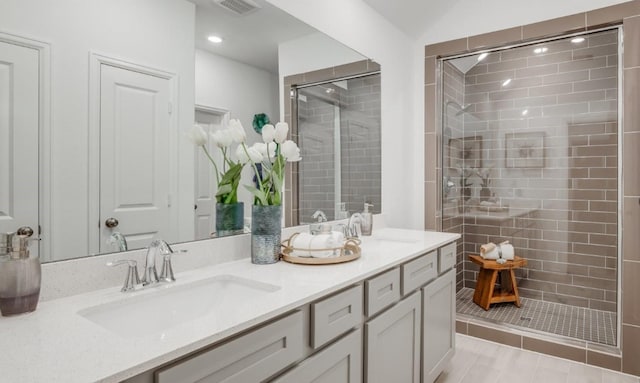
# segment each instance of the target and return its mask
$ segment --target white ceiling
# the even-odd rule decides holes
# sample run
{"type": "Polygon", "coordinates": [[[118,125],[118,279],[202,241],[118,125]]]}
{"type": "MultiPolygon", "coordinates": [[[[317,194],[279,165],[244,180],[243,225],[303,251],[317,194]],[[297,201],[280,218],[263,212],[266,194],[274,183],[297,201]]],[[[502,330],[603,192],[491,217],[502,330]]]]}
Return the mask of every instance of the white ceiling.
{"type": "Polygon", "coordinates": [[[278,74],[278,45],[283,42],[299,38],[318,31],[263,0],[252,0],[262,8],[245,16],[238,16],[215,4],[210,0],[188,0],[196,5],[196,15],[195,44],[197,49],[201,49],[245,63],[278,74]],[[212,44],[206,39],[210,35],[218,35],[225,40],[220,44],[212,44]]]}

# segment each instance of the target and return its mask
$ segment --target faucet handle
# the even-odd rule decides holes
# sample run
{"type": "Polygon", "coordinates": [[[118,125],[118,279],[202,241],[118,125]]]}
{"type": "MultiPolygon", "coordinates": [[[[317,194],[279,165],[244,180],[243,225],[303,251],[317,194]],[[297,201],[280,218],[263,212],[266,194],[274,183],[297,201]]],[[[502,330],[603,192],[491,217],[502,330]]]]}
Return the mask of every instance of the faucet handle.
{"type": "MultiPolygon", "coordinates": [[[[161,275],[159,277],[159,281],[169,282],[173,282],[177,279],[175,279],[172,267],[171,258],[174,253],[170,253],[172,252],[163,254],[163,262],[161,271],[161,275]]],[[[187,250],[182,249],[182,250],[175,251],[181,253],[187,252],[187,250]]]]}
{"type": "Polygon", "coordinates": [[[133,260],[119,260],[117,261],[109,262],[105,265],[112,267],[121,265],[126,264],[128,265],[128,270],[124,284],[121,291],[124,292],[135,290],[136,285],[140,284],[140,281],[137,268],[137,262],[133,260]]]}

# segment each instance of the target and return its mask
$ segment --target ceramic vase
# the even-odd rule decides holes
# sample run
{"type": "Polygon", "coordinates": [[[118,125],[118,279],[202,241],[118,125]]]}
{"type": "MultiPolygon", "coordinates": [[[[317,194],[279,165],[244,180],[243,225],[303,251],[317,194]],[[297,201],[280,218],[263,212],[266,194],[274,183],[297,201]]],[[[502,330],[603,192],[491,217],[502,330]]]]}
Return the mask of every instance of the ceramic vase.
{"type": "Polygon", "coordinates": [[[252,205],[251,236],[251,251],[252,263],[257,264],[271,264],[279,261],[281,245],[281,231],[282,209],[280,205],[269,205],[265,206],[257,205],[252,205]]]}

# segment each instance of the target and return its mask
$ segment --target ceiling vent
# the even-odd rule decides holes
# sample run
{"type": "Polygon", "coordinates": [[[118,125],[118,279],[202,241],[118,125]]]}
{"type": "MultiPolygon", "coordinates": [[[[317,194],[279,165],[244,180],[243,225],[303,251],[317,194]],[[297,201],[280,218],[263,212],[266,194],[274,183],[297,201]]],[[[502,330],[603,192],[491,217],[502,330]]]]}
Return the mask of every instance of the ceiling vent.
{"type": "Polygon", "coordinates": [[[214,3],[231,12],[236,15],[241,16],[247,15],[256,11],[261,8],[257,4],[250,0],[213,0],[214,3]]]}

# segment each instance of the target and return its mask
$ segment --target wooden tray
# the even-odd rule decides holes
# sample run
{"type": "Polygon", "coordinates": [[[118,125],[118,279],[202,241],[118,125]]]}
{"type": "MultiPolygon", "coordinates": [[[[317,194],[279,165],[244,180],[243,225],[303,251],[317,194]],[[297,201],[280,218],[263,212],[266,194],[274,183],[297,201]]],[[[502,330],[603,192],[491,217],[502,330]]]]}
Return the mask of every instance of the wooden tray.
{"type": "MultiPolygon", "coordinates": [[[[348,239],[342,247],[330,249],[316,249],[316,251],[324,251],[331,250],[340,251],[341,256],[324,258],[308,257],[301,257],[290,255],[295,249],[289,245],[291,240],[297,233],[282,244],[283,249],[281,255],[282,260],[292,263],[298,264],[315,265],[321,265],[336,264],[353,261],[361,256],[361,250],[359,246],[359,240],[355,239],[348,239]]],[[[313,251],[315,250],[301,249],[304,251],[313,251]]]]}

